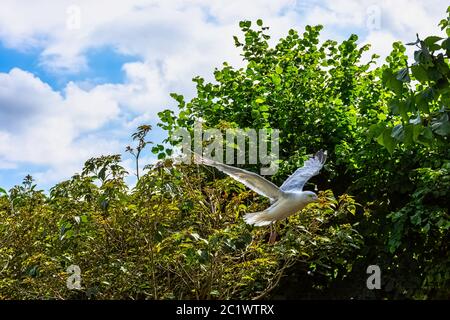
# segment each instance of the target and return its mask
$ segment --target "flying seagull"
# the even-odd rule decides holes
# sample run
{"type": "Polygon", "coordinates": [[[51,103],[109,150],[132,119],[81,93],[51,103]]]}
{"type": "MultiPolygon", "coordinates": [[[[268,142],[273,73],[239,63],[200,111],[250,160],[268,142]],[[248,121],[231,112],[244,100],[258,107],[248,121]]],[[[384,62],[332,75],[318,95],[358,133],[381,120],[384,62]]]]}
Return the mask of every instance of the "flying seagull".
{"type": "Polygon", "coordinates": [[[279,188],[273,183],[267,180],[258,174],[234,167],[206,158],[194,153],[195,162],[200,163],[217,168],[254,191],[259,194],[269,198],[271,202],[271,206],[263,211],[245,214],[244,219],[248,224],[258,226],[263,226],[271,224],[276,221],[282,220],[295,213],[301,210],[308,204],[317,200],[317,196],[314,192],[302,190],[306,182],[312,177],[318,174],[326,160],[327,153],[321,150],[307,160],[302,167],[297,169],[279,188]]]}

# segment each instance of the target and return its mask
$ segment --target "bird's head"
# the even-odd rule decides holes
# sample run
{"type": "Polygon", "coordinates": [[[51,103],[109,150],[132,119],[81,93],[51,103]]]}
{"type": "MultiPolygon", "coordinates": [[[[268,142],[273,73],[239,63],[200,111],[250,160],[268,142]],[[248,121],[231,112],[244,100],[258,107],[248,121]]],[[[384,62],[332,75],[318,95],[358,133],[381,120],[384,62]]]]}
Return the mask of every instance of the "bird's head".
{"type": "Polygon", "coordinates": [[[305,200],[306,200],[307,203],[314,202],[318,200],[318,198],[317,194],[311,191],[304,191],[303,195],[305,200]]]}

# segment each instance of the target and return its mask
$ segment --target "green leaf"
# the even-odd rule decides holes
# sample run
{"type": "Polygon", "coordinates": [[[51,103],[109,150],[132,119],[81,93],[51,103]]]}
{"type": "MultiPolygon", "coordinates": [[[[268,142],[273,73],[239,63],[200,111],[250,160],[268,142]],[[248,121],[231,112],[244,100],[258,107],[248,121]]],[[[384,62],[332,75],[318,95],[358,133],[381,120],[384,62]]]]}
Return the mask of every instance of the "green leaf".
{"type": "Polygon", "coordinates": [[[378,137],[382,132],[385,129],[378,124],[372,124],[369,128],[368,133],[368,137],[369,139],[373,139],[374,137],[378,137]]]}
{"type": "Polygon", "coordinates": [[[410,108],[408,108],[409,104],[405,101],[393,100],[389,102],[388,105],[392,113],[396,115],[398,114],[402,116],[403,121],[407,121],[409,118],[407,112],[410,111],[410,108]]]}
{"type": "Polygon", "coordinates": [[[428,77],[427,73],[423,66],[419,65],[413,65],[412,67],[411,65],[411,70],[412,74],[416,80],[417,79],[420,82],[424,82],[429,80],[428,77]]]}
{"type": "Polygon", "coordinates": [[[99,171],[98,176],[101,180],[104,180],[106,176],[106,172],[107,168],[106,166],[104,167],[99,171]]]}
{"type": "Polygon", "coordinates": [[[0,189],[0,195],[3,194],[7,195],[7,191],[5,189],[1,188],[0,189]]]}
{"type": "Polygon", "coordinates": [[[383,71],[382,78],[383,84],[388,88],[393,91],[397,94],[401,94],[403,86],[401,81],[398,80],[394,75],[391,69],[386,69],[383,71]]]}
{"type": "Polygon", "coordinates": [[[419,225],[420,224],[422,220],[421,217],[420,212],[417,213],[410,218],[412,224],[417,225],[419,225]]]}
{"type": "Polygon", "coordinates": [[[421,58],[423,54],[423,51],[421,50],[416,50],[414,53],[414,59],[416,63],[420,63],[421,62],[421,58]]]}
{"type": "Polygon", "coordinates": [[[411,145],[413,142],[413,125],[409,124],[408,124],[403,127],[403,143],[407,146],[411,145]]]}
{"type": "Polygon", "coordinates": [[[392,154],[393,153],[396,143],[396,142],[391,135],[392,131],[392,128],[387,128],[377,137],[376,141],[381,145],[385,147],[392,156],[392,154]]]}
{"type": "Polygon", "coordinates": [[[263,25],[263,21],[260,19],[259,18],[256,22],[258,26],[262,26],[263,25]]]}
{"type": "Polygon", "coordinates": [[[275,69],[276,73],[278,74],[282,74],[283,70],[283,68],[281,66],[277,65],[275,69]]]}
{"type": "Polygon", "coordinates": [[[442,48],[443,49],[449,51],[450,51],[450,37],[446,39],[442,42],[441,46],[442,48]]]}
{"type": "Polygon", "coordinates": [[[442,54],[438,55],[438,60],[437,58],[436,66],[438,70],[441,74],[446,75],[448,76],[450,73],[450,68],[446,61],[445,60],[442,54]]]}
{"type": "Polygon", "coordinates": [[[261,105],[259,109],[261,112],[265,112],[269,110],[269,106],[267,105],[261,105]]]}
{"type": "Polygon", "coordinates": [[[418,138],[421,132],[422,132],[423,126],[419,124],[417,125],[413,125],[413,141],[416,142],[418,141],[418,138]]]}
{"type": "MultiPolygon", "coordinates": [[[[184,96],[176,93],[170,93],[170,96],[178,102],[180,108],[184,107],[185,105],[184,96]]],[[[170,114],[166,114],[166,116],[170,116],[170,114]]]]}
{"type": "Polygon", "coordinates": [[[215,297],[220,295],[219,291],[217,290],[212,290],[210,293],[210,295],[215,297]]]}
{"type": "Polygon", "coordinates": [[[153,154],[157,154],[162,151],[164,150],[164,146],[160,144],[157,145],[153,147],[152,147],[151,151],[153,154]]]}
{"type": "Polygon", "coordinates": [[[428,67],[430,68],[426,69],[427,76],[429,80],[436,81],[442,78],[442,74],[441,73],[436,66],[432,66],[434,67],[428,67]]]}
{"type": "Polygon", "coordinates": [[[281,81],[281,79],[278,74],[272,74],[271,79],[272,77],[272,81],[276,86],[280,85],[281,81]]]}
{"type": "Polygon", "coordinates": [[[424,145],[428,146],[431,142],[433,138],[433,134],[431,128],[422,126],[422,129],[419,136],[418,135],[417,142],[418,142],[424,145]]]}
{"type": "Polygon", "coordinates": [[[235,46],[238,47],[242,45],[239,41],[238,37],[237,36],[233,36],[234,42],[235,42],[235,46]]]}
{"type": "Polygon", "coordinates": [[[432,88],[428,88],[423,91],[418,93],[415,97],[415,101],[417,106],[419,110],[425,113],[429,113],[429,106],[432,101],[434,98],[434,92],[432,88]]]}
{"type": "Polygon", "coordinates": [[[431,51],[439,50],[440,48],[440,46],[436,44],[436,42],[443,39],[443,38],[436,36],[430,36],[426,38],[425,38],[423,42],[425,43],[425,44],[429,49],[431,51]]]}
{"type": "Polygon", "coordinates": [[[420,64],[426,68],[432,66],[433,64],[432,58],[427,48],[423,48],[423,49],[415,51],[414,54],[414,58],[417,64],[420,64]]]}

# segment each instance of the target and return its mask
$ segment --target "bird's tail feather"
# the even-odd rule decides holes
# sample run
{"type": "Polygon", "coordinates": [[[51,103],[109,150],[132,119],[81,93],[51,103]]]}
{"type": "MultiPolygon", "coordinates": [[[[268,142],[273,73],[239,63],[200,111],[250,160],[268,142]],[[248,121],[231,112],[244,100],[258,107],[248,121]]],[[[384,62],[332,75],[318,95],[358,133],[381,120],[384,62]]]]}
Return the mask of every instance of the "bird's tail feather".
{"type": "Polygon", "coordinates": [[[246,223],[257,226],[263,226],[268,225],[273,222],[271,220],[267,220],[267,212],[265,211],[261,211],[259,212],[249,213],[244,216],[244,219],[246,223]]]}

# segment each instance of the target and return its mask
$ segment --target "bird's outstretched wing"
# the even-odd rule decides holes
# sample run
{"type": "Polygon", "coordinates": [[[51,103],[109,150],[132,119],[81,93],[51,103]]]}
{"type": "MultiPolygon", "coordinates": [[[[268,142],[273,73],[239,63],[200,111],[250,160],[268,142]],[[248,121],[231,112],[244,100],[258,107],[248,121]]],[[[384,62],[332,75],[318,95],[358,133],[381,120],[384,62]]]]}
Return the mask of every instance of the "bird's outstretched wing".
{"type": "Polygon", "coordinates": [[[272,201],[276,201],[281,195],[280,189],[276,185],[255,173],[231,166],[203,157],[196,153],[192,153],[194,154],[194,162],[199,163],[214,167],[225,173],[246,186],[259,194],[269,198],[272,201]]]}
{"type": "Polygon", "coordinates": [[[285,191],[302,191],[303,187],[308,180],[312,177],[318,174],[324,164],[326,160],[327,155],[326,151],[320,150],[314,156],[310,158],[304,163],[303,167],[299,168],[281,185],[280,190],[285,191]]]}

